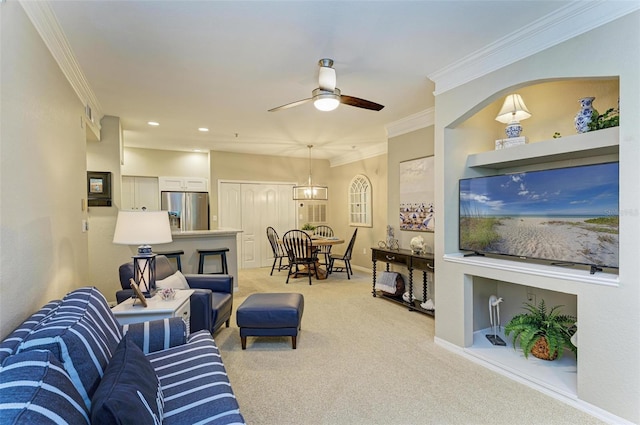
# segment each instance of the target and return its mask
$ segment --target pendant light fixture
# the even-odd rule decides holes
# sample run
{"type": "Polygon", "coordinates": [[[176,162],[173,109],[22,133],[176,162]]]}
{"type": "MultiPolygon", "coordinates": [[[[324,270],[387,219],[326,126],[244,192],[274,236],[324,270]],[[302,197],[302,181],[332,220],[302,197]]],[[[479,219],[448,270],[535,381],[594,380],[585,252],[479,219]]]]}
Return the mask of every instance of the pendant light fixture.
{"type": "Polygon", "coordinates": [[[311,149],[314,145],[307,145],[309,152],[309,171],[308,184],[305,186],[293,186],[293,200],[328,200],[328,188],[325,186],[312,185],[311,160],[311,149]]]}

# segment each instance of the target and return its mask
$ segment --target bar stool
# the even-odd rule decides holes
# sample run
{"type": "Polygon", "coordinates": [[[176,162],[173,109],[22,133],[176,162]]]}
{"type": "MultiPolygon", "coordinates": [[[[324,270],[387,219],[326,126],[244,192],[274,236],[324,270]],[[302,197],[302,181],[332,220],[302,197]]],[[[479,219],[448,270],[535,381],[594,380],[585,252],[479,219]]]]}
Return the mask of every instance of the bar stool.
{"type": "Polygon", "coordinates": [[[228,274],[228,269],[226,257],[226,253],[230,250],[227,248],[219,248],[215,249],[197,249],[199,256],[199,262],[198,273],[203,275],[204,271],[204,261],[206,256],[215,255],[220,256],[220,260],[222,268],[222,272],[210,273],[213,274],[228,274]]]}
{"type": "Polygon", "coordinates": [[[182,250],[175,250],[171,251],[167,251],[155,252],[155,254],[159,255],[163,255],[167,257],[168,258],[174,258],[176,261],[176,263],[178,271],[182,271],[181,264],[181,257],[184,253],[184,251],[182,250]]]}

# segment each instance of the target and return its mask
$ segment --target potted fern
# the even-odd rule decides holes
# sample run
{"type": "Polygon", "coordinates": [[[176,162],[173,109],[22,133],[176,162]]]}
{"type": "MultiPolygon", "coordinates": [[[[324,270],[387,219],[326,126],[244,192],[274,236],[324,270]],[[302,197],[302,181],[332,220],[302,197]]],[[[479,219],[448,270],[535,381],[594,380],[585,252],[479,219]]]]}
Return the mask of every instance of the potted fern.
{"type": "Polygon", "coordinates": [[[508,336],[513,333],[513,346],[515,350],[518,340],[526,359],[529,354],[544,360],[554,360],[561,357],[565,348],[571,349],[577,355],[577,347],[569,340],[574,332],[572,328],[575,324],[576,318],[569,315],[560,314],[559,309],[563,306],[556,306],[547,311],[546,303],[542,299],[538,306],[524,302],[525,309],[529,312],[515,315],[505,327],[505,335],[508,336]]]}
{"type": "Polygon", "coordinates": [[[316,226],[315,226],[310,223],[305,223],[301,228],[301,230],[305,231],[307,234],[311,236],[315,230],[316,228],[316,226]]]}

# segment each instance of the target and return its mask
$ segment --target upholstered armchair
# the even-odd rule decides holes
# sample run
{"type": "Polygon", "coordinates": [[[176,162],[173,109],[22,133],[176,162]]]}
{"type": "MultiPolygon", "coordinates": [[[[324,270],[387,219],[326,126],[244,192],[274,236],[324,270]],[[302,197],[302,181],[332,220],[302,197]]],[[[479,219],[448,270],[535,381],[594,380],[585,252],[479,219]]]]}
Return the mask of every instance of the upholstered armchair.
{"type": "MultiPolygon", "coordinates": [[[[207,330],[213,334],[224,322],[229,328],[233,301],[233,275],[192,274],[183,275],[188,285],[194,292],[190,299],[191,314],[190,329],[192,333],[201,330],[207,330]]],[[[116,297],[118,304],[133,296],[133,291],[130,287],[130,280],[134,275],[133,261],[120,266],[119,271],[120,282],[123,289],[116,292],[116,297]]],[[[177,271],[166,257],[159,254],[156,258],[156,281],[172,277],[177,271]]]]}

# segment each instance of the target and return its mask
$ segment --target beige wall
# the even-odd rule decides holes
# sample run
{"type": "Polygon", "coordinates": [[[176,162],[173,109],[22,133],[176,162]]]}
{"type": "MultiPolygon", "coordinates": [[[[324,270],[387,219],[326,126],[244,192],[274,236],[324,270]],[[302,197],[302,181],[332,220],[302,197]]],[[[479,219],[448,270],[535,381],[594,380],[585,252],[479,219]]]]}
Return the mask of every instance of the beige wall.
{"type": "Polygon", "coordinates": [[[87,142],[87,168],[92,171],[108,171],[112,173],[112,207],[89,207],[89,268],[90,272],[88,283],[98,288],[108,300],[115,301],[115,292],[121,288],[119,281],[118,269],[120,265],[131,260],[136,251],[136,247],[112,244],[118,211],[121,205],[121,188],[120,155],[122,131],[119,117],[105,116],[101,122],[101,141],[87,142]]]}
{"type": "Polygon", "coordinates": [[[209,179],[209,153],[159,150],[152,149],[132,148],[128,147],[124,149],[124,163],[121,168],[122,175],[141,176],[156,177],[160,176],[193,177],[205,178],[209,179]]]}
{"type": "MultiPolygon", "coordinates": [[[[388,148],[388,189],[387,216],[388,224],[393,227],[396,239],[398,239],[400,248],[409,249],[409,244],[411,239],[416,236],[422,236],[430,252],[433,252],[434,233],[427,232],[402,231],[399,229],[400,223],[400,199],[399,190],[400,186],[399,172],[400,162],[430,156],[434,154],[434,144],[433,125],[425,128],[417,130],[401,135],[389,139],[388,148]]],[[[432,182],[425,182],[425,184],[435,184],[432,182]]],[[[386,237],[385,233],[381,239],[386,237]]]]}
{"type": "Polygon", "coordinates": [[[349,226],[348,196],[349,186],[353,178],[359,174],[364,175],[370,180],[372,188],[372,227],[357,227],[358,231],[351,261],[352,265],[371,268],[371,247],[377,246],[378,241],[384,239],[386,226],[387,182],[387,155],[381,155],[375,157],[331,168],[330,181],[328,223],[333,229],[335,234],[345,239],[345,245],[337,245],[331,250],[337,253],[343,253],[356,227],[349,226]]]}
{"type": "Polygon", "coordinates": [[[0,87],[1,92],[0,167],[0,338],[5,336],[30,315],[51,299],[60,298],[69,291],[86,283],[88,274],[87,234],[81,231],[82,220],[85,216],[81,206],[86,194],[86,156],[85,129],[80,126],[84,108],[65,78],[18,2],[7,2],[0,5],[1,50],[0,87]]]}
{"type": "MultiPolygon", "coordinates": [[[[490,122],[496,115],[482,108],[521,88],[552,79],[606,77],[619,76],[621,117],[620,138],[620,254],[619,286],[613,287],[517,274],[509,275],[495,269],[495,279],[505,280],[516,279],[525,284],[556,286],[559,291],[576,294],[580,337],[580,348],[578,364],[578,397],[581,401],[598,407],[635,423],[640,422],[640,342],[638,327],[640,321],[639,248],[636,240],[640,230],[640,199],[637,195],[640,173],[637,164],[640,158],[640,129],[635,117],[640,116],[639,80],[640,70],[640,51],[629,48],[629,42],[640,38],[640,12],[632,14],[480,78],[436,97],[435,153],[436,157],[436,203],[443,208],[436,211],[438,230],[435,235],[438,313],[436,324],[436,339],[462,347],[470,345],[473,322],[470,296],[473,287],[470,267],[442,259],[445,254],[457,252],[457,179],[472,173],[465,166],[467,153],[491,149],[496,130],[494,123],[482,126],[460,125],[478,111],[490,122]]],[[[528,89],[525,101],[534,115],[545,107],[553,109],[558,102],[574,105],[559,107],[564,113],[556,115],[556,122],[546,121],[535,125],[535,118],[522,122],[531,139],[548,138],[556,131],[569,134],[575,113],[578,109],[577,98],[593,93],[595,86],[580,89],[576,86],[558,86],[559,90],[542,89],[540,97],[528,89]]],[[[604,112],[614,97],[597,94],[596,108],[604,112]]]]}

